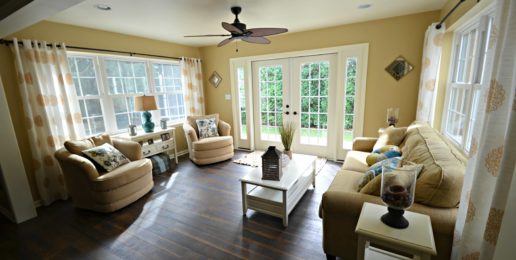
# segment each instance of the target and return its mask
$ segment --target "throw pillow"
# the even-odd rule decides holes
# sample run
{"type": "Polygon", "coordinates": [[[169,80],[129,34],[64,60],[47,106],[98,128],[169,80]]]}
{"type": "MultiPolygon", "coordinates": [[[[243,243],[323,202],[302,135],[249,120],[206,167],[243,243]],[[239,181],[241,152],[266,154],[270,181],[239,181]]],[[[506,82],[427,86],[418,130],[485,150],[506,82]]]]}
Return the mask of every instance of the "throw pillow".
{"type": "Polygon", "coordinates": [[[208,115],[200,116],[187,116],[187,121],[194,129],[197,135],[198,137],[199,135],[199,130],[196,121],[199,119],[215,118],[217,126],[218,126],[219,118],[219,114],[217,113],[208,115]]]}
{"type": "Polygon", "coordinates": [[[219,136],[217,127],[217,123],[215,118],[207,118],[205,119],[200,119],[196,120],[196,122],[199,132],[199,139],[201,139],[211,137],[215,137],[219,136]]]}
{"type": "Polygon", "coordinates": [[[396,128],[392,126],[391,126],[387,128],[380,134],[380,135],[375,145],[374,144],[373,150],[377,150],[387,145],[394,145],[399,146],[403,140],[405,136],[406,130],[407,132],[407,127],[396,128]]]}
{"type": "Polygon", "coordinates": [[[128,158],[115,148],[111,145],[109,143],[105,143],[105,144],[82,151],[85,156],[95,162],[108,172],[113,170],[122,165],[126,164],[130,162],[128,158]]]}
{"type": "Polygon", "coordinates": [[[401,156],[401,152],[399,147],[394,145],[387,145],[380,148],[381,149],[374,150],[371,154],[366,157],[366,161],[368,165],[369,166],[370,166],[376,163],[384,160],[388,158],[398,157],[401,156]]]}
{"type": "Polygon", "coordinates": [[[386,164],[387,165],[391,167],[398,167],[400,164],[402,158],[400,157],[392,157],[394,158],[390,158],[383,160],[385,161],[380,161],[371,166],[368,170],[364,175],[361,180],[358,187],[358,191],[359,191],[377,176],[381,174],[382,170],[382,165],[386,164]]]}

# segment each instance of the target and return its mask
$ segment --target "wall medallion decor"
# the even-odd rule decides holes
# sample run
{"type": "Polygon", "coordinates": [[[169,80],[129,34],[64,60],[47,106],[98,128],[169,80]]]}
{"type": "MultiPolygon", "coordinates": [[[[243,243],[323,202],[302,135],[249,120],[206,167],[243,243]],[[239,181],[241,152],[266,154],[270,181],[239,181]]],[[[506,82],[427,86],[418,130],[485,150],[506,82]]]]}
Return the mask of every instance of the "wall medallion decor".
{"type": "Polygon", "coordinates": [[[413,70],[413,66],[403,57],[399,55],[392,63],[388,65],[385,69],[390,75],[398,81],[403,77],[413,70]]]}
{"type": "Polygon", "coordinates": [[[215,71],[214,71],[210,77],[209,80],[210,84],[214,86],[215,88],[218,87],[218,86],[222,80],[221,76],[215,71]]]}

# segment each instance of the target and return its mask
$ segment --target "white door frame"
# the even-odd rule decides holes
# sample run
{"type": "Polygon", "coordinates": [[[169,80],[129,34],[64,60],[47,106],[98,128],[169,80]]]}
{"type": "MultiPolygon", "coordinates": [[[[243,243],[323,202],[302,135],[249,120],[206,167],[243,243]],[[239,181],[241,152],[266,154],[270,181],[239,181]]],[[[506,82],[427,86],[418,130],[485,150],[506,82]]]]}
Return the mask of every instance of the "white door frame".
{"type": "MultiPolygon", "coordinates": [[[[238,90],[234,80],[234,70],[235,64],[243,64],[247,81],[246,87],[251,88],[250,80],[252,73],[251,62],[255,61],[288,58],[337,53],[337,95],[341,95],[344,90],[346,78],[344,74],[346,67],[346,59],[351,56],[358,57],[359,61],[357,68],[355,110],[356,119],[353,127],[354,136],[363,136],[363,131],[365,104],[367,69],[369,43],[361,43],[327,48],[271,54],[232,58],[229,60],[229,64],[231,72],[231,86],[232,96],[235,97],[238,90]]],[[[332,150],[328,156],[329,159],[336,160],[345,156],[346,149],[342,149],[342,139],[337,137],[339,144],[337,148],[332,150]]],[[[233,105],[233,123],[235,127],[239,122],[238,114],[239,105],[236,98],[233,98],[232,107],[233,105]]],[[[247,103],[247,115],[253,115],[252,104],[247,103]]],[[[239,143],[237,131],[233,131],[233,136],[237,147],[239,147],[239,143]]],[[[250,96],[246,96],[246,101],[252,101],[252,91],[245,90],[250,96]]],[[[337,102],[337,110],[344,108],[342,102],[337,102]]],[[[255,147],[252,141],[247,148],[254,151],[255,147]]],[[[337,118],[337,126],[343,124],[343,119],[337,118]]],[[[338,136],[342,135],[342,127],[338,127],[338,136]]],[[[253,122],[253,118],[248,118],[249,122],[253,122]]],[[[252,129],[249,136],[253,136],[252,129]]]]}

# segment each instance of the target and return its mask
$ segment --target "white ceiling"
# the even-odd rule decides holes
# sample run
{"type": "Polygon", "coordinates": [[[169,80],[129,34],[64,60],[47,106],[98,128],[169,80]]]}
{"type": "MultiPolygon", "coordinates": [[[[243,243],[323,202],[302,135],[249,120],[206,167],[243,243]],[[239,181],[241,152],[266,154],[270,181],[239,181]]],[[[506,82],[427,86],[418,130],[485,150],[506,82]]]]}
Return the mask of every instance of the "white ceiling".
{"type": "Polygon", "coordinates": [[[290,33],[338,25],[435,10],[442,8],[447,0],[144,0],[87,0],[47,19],[51,21],[161,40],[195,46],[213,45],[224,39],[223,37],[199,38],[184,38],[183,35],[208,34],[218,34],[225,33],[221,26],[222,21],[232,23],[234,18],[229,9],[232,5],[240,5],[243,9],[239,17],[241,22],[246,23],[248,28],[263,27],[281,27],[288,28],[290,33]],[[112,11],[101,11],[95,8],[95,4],[105,4],[111,7],[112,11]],[[358,9],[359,4],[372,4],[369,9],[358,9]]]}

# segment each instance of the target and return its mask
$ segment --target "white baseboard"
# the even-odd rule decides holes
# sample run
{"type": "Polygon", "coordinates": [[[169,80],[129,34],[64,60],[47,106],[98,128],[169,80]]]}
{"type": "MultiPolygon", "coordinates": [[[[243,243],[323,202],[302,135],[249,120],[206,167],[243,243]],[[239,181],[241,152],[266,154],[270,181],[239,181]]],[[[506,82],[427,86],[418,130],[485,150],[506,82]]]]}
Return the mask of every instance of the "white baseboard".
{"type": "Polygon", "coordinates": [[[37,208],[43,206],[43,204],[41,200],[35,200],[34,202],[34,206],[37,208]]]}
{"type": "MultiPolygon", "coordinates": [[[[188,150],[186,149],[182,151],[178,151],[177,154],[178,157],[183,155],[188,154],[188,150]]],[[[169,155],[170,159],[174,159],[175,157],[175,155],[169,155]]]]}

